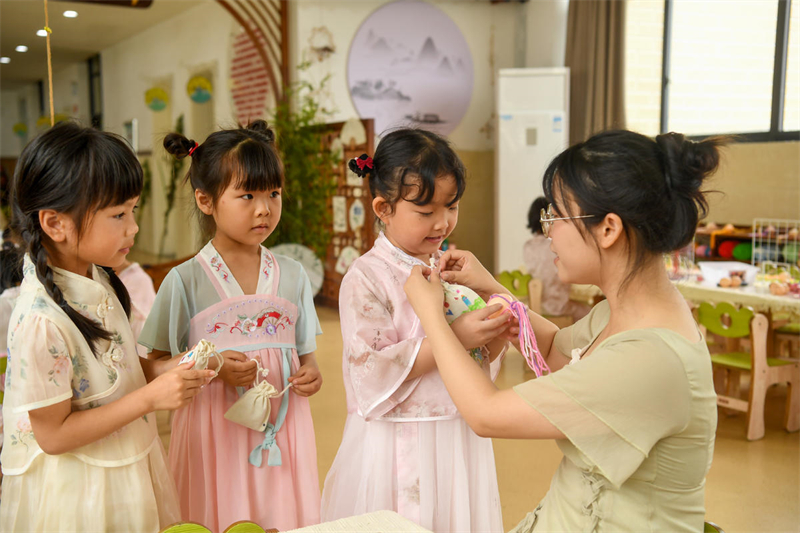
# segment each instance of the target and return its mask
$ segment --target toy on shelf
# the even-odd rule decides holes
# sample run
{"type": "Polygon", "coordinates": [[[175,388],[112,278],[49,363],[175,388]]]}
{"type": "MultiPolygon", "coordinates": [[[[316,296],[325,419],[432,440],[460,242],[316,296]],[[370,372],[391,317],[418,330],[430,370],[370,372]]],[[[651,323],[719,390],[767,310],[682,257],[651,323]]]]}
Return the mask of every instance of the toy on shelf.
{"type": "Polygon", "coordinates": [[[800,265],[798,261],[798,250],[800,250],[800,220],[755,218],[753,223],[752,232],[752,264],[769,262],[773,262],[786,267],[800,265]]]}
{"type": "Polygon", "coordinates": [[[756,290],[763,293],[768,293],[778,296],[792,296],[800,299],[800,267],[792,265],[788,266],[779,263],[771,262],[763,262],[754,284],[756,290]]]}

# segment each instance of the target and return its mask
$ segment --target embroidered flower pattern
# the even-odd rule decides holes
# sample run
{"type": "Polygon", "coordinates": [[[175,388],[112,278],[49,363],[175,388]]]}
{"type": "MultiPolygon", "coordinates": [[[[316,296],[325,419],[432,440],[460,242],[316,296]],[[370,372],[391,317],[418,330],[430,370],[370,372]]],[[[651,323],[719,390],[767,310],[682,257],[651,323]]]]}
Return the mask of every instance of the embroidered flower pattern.
{"type": "Polygon", "coordinates": [[[60,387],[59,380],[65,380],[67,378],[71,364],[71,358],[53,345],[48,349],[53,359],[53,368],[48,373],[48,381],[52,382],[56,387],[60,387]]]}
{"type": "Polygon", "coordinates": [[[270,253],[264,253],[263,255],[264,259],[263,264],[264,262],[264,267],[262,271],[265,279],[269,279],[274,263],[272,257],[270,253]]]}
{"type": "Polygon", "coordinates": [[[80,398],[84,392],[88,389],[89,385],[89,381],[85,378],[81,378],[76,389],[73,386],[73,394],[76,398],[80,398]]]}
{"type": "Polygon", "coordinates": [[[210,263],[211,266],[219,275],[225,282],[229,282],[229,273],[224,269],[225,265],[220,256],[217,254],[211,258],[210,263]]]}
{"type": "Polygon", "coordinates": [[[291,318],[273,307],[269,307],[261,310],[253,316],[249,317],[245,315],[238,315],[237,319],[232,325],[225,322],[215,322],[207,326],[206,331],[214,337],[218,336],[220,331],[223,327],[227,329],[229,333],[238,332],[243,335],[251,335],[260,331],[264,332],[271,336],[276,334],[279,329],[285,329],[294,325],[294,323],[291,318]]]}
{"type": "Polygon", "coordinates": [[[28,450],[28,443],[35,441],[35,439],[27,413],[25,416],[18,418],[15,430],[10,437],[12,446],[23,445],[28,450]]]}

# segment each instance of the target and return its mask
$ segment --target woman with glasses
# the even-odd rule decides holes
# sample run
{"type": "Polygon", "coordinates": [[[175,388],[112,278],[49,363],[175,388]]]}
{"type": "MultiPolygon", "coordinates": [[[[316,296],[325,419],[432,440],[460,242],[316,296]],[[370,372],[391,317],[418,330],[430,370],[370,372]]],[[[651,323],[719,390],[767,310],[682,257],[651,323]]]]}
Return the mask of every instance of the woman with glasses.
{"type": "Polygon", "coordinates": [[[504,290],[469,251],[449,251],[440,259],[440,272],[424,272],[417,266],[406,284],[406,291],[432,345],[439,372],[459,412],[476,433],[485,437],[555,439],[564,456],[542,502],[516,526],[515,531],[649,531],[702,532],[704,517],[704,481],[712,460],[717,414],[709,353],[688,306],[668,278],[661,255],[690,243],[699,219],[706,215],[707,205],[701,186],[718,166],[720,139],[693,142],[674,132],[653,139],[629,131],[608,131],[568,148],[554,159],[544,174],[544,191],[550,206],[540,214],[543,233],[550,238],[560,279],[566,283],[596,284],[607,297],[579,322],[562,330],[537,314],[529,312],[530,321],[551,374],[499,391],[472,361],[445,322],[440,279],[469,286],[485,299],[504,290]]]}
{"type": "Polygon", "coordinates": [[[541,308],[544,315],[553,316],[571,316],[576,321],[586,316],[591,309],[588,305],[570,300],[570,284],[562,282],[559,277],[557,266],[554,262],[556,255],[552,252],[550,239],[544,235],[544,230],[541,222],[542,212],[546,212],[549,204],[546,198],[540,197],[534,200],[529,210],[528,217],[528,227],[532,233],[531,238],[523,245],[523,260],[530,275],[542,282],[541,308]]]}

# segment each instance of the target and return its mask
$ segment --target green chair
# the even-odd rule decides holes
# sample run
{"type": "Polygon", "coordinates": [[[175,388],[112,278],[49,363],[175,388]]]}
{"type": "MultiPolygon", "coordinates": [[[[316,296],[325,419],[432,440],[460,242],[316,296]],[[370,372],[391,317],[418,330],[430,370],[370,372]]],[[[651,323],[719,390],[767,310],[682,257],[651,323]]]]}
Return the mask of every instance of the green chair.
{"type": "Polygon", "coordinates": [[[788,383],[789,387],[785,412],[784,427],[790,432],[800,430],[800,361],[767,357],[767,339],[769,332],[769,321],[767,317],[748,308],[738,308],[725,302],[714,305],[703,301],[697,309],[697,317],[704,335],[711,333],[730,339],[738,339],[741,350],[741,340],[749,340],[750,351],[729,351],[711,354],[711,361],[716,370],[722,373],[724,381],[716,382],[719,406],[747,413],[747,440],[756,440],[762,438],[765,432],[764,421],[765,398],[767,389],[774,384],[788,383]],[[740,372],[751,374],[749,400],[744,400],[731,392],[738,392],[738,377],[740,372]],[[720,394],[723,387],[728,395],[720,394]]]}
{"type": "Polygon", "coordinates": [[[531,274],[524,274],[518,270],[513,271],[502,271],[497,277],[498,282],[511,293],[510,294],[523,301],[527,300],[528,294],[528,285],[532,278],[531,274]]]}
{"type": "Polygon", "coordinates": [[[703,533],[725,533],[720,526],[712,522],[704,522],[704,529],[703,533]]]}

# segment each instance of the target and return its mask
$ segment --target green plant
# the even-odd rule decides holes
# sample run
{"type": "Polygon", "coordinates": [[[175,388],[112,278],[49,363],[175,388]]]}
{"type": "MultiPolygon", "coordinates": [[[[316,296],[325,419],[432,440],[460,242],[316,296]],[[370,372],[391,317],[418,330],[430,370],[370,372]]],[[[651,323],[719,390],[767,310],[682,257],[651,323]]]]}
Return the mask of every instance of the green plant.
{"type": "Polygon", "coordinates": [[[152,171],[149,159],[145,159],[143,163],[141,164],[143,173],[143,187],[138,201],[137,218],[140,217],[151,195],[152,185],[152,171]]]}
{"type": "MultiPolygon", "coordinates": [[[[340,162],[339,157],[328,149],[323,142],[326,131],[324,120],[332,114],[320,106],[316,98],[329,80],[326,76],[317,87],[303,80],[286,87],[285,96],[277,105],[270,123],[275,132],[277,147],[284,166],[285,180],[281,221],[267,241],[268,246],[283,243],[299,243],[309,247],[323,260],[332,235],[332,214],[328,204],[329,199],[336,191],[336,177],[333,170],[340,162]]],[[[306,62],[297,67],[301,71],[309,67],[306,62]]]]}
{"type": "MultiPolygon", "coordinates": [[[[164,186],[164,190],[166,205],[163,222],[163,229],[159,247],[159,258],[163,258],[165,245],[169,227],[168,224],[170,214],[175,204],[178,186],[181,178],[184,161],[168,155],[167,160],[170,170],[170,179],[164,186]]],[[[176,122],[175,132],[184,134],[184,115],[181,113],[176,122]]]]}

